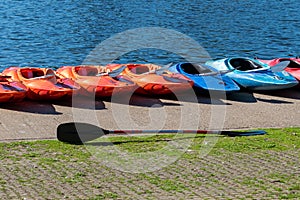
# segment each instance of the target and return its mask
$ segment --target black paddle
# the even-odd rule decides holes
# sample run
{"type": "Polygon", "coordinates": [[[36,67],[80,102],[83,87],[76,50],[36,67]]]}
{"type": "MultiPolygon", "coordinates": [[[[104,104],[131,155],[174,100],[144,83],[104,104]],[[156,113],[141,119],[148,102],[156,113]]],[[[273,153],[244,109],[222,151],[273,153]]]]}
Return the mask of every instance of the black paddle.
{"type": "Polygon", "coordinates": [[[197,130],[107,130],[91,124],[78,122],[71,122],[67,123],[60,124],[57,128],[57,136],[58,140],[64,142],[74,144],[79,144],[96,139],[104,135],[111,134],[126,134],[149,133],[169,133],[192,134],[216,134],[229,136],[233,137],[238,136],[246,136],[263,135],[267,133],[262,130],[256,130],[243,132],[241,131],[219,131],[197,130]]]}

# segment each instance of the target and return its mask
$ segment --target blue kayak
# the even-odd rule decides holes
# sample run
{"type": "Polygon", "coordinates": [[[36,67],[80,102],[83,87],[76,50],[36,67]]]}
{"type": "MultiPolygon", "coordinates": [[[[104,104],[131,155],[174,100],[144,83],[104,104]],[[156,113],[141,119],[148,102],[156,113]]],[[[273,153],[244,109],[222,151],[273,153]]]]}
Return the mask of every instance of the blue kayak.
{"type": "Polygon", "coordinates": [[[168,70],[174,73],[179,73],[185,76],[190,79],[194,82],[194,88],[199,89],[211,91],[223,91],[228,92],[239,91],[240,89],[238,85],[231,79],[225,74],[223,74],[219,72],[213,68],[205,65],[194,64],[190,63],[179,63],[169,67],[168,70]]]}
{"type": "Polygon", "coordinates": [[[244,88],[251,90],[275,90],[289,88],[294,86],[298,84],[298,81],[291,75],[287,72],[282,70],[286,67],[282,66],[278,66],[274,68],[270,68],[270,66],[264,63],[263,63],[256,59],[247,58],[243,57],[235,57],[233,58],[228,58],[208,61],[204,63],[220,71],[229,71],[226,75],[231,78],[239,85],[244,88]]]}

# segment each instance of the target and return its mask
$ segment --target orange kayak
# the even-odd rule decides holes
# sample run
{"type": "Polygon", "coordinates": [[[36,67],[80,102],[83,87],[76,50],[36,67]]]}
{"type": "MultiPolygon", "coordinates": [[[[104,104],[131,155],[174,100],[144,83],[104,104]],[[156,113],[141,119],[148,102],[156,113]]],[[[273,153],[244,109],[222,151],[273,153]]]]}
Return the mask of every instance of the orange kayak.
{"type": "Polygon", "coordinates": [[[0,75],[0,103],[9,102],[16,102],[21,101],[26,97],[27,91],[28,90],[26,86],[19,82],[13,81],[12,81],[10,76],[8,76],[0,75]]]}
{"type": "Polygon", "coordinates": [[[156,71],[161,69],[161,66],[153,64],[108,64],[106,67],[108,71],[113,70],[122,66],[127,66],[121,74],[128,77],[140,87],[136,91],[137,93],[144,94],[163,95],[173,93],[182,92],[187,90],[192,89],[193,83],[191,80],[180,74],[171,73],[167,70],[160,74],[156,73],[156,71]]]}
{"type": "Polygon", "coordinates": [[[114,94],[118,94],[116,95],[132,92],[137,88],[136,84],[125,77],[118,75],[114,77],[109,76],[104,67],[100,66],[65,66],[57,69],[57,73],[63,76],[71,79],[77,82],[85,91],[85,95],[95,94],[95,97],[110,97],[114,94]]]}
{"type": "Polygon", "coordinates": [[[11,76],[12,80],[20,82],[25,85],[28,89],[27,97],[34,100],[54,100],[59,99],[65,97],[70,97],[74,93],[75,93],[80,89],[79,85],[70,79],[60,77],[56,74],[54,70],[48,68],[18,67],[9,67],[3,71],[3,75],[11,76]]]}

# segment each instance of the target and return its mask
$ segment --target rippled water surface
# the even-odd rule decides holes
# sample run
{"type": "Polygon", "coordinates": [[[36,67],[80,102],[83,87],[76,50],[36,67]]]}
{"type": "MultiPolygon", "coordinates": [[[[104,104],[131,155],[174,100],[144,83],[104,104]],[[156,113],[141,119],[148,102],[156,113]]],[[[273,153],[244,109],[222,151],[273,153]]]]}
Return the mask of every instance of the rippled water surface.
{"type": "MultiPolygon", "coordinates": [[[[284,56],[295,56],[300,55],[300,1],[291,1],[285,0],[279,1],[233,0],[197,1],[193,0],[187,1],[176,0],[172,1],[127,1],[71,0],[61,1],[55,0],[51,1],[41,0],[37,1],[31,0],[7,0],[0,3],[0,61],[1,69],[9,65],[36,64],[49,66],[76,65],[83,63],[92,50],[104,41],[118,33],[135,28],[150,27],[158,27],[177,31],[194,40],[206,50],[211,58],[216,58],[234,56],[244,56],[268,58],[284,56]]],[[[166,63],[179,61],[193,53],[195,46],[188,43],[183,50],[184,54],[180,56],[173,52],[145,48],[127,53],[116,60],[123,62],[147,62],[166,63]]],[[[179,44],[181,40],[164,40],[158,32],[156,37],[175,45],[179,44]]],[[[127,41],[131,41],[129,36],[127,41]]],[[[123,48],[120,43],[119,48],[123,48]]]]}

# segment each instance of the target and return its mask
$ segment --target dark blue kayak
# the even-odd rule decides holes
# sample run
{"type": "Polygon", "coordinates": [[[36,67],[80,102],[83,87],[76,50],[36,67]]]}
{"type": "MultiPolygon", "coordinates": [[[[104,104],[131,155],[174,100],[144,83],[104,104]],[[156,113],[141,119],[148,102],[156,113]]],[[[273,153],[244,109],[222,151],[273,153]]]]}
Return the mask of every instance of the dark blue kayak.
{"type": "Polygon", "coordinates": [[[220,71],[228,70],[229,71],[226,75],[233,79],[237,83],[242,87],[251,90],[275,90],[289,88],[294,86],[298,84],[298,81],[294,77],[284,70],[284,66],[272,67],[272,68],[268,65],[259,61],[259,60],[255,59],[240,57],[236,57],[232,58],[228,58],[208,61],[204,63],[220,71]]]}
{"type": "Polygon", "coordinates": [[[173,65],[168,68],[168,70],[174,73],[179,73],[185,76],[190,79],[194,82],[194,87],[200,89],[211,91],[221,91],[230,92],[239,91],[240,89],[238,85],[224,73],[220,72],[209,66],[197,64],[187,63],[178,63],[174,65],[173,65]]]}

